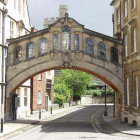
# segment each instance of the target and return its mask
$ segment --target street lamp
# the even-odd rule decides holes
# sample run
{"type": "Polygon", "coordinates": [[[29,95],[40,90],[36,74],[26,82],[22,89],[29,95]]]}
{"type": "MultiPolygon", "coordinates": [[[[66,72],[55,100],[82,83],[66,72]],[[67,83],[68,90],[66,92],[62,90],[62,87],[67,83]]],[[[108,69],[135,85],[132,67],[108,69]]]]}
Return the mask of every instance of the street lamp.
{"type": "Polygon", "coordinates": [[[106,98],[106,83],[105,85],[105,90],[104,88],[105,92],[105,107],[104,116],[107,116],[107,111],[106,98]]]}

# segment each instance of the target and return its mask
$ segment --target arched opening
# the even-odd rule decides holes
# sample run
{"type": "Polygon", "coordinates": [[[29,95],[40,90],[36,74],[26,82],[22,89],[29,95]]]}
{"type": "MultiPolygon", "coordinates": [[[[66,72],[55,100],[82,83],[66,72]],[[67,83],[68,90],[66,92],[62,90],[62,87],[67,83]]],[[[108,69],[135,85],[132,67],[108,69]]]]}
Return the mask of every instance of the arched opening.
{"type": "MultiPolygon", "coordinates": [[[[91,71],[80,68],[68,68],[71,69],[83,71],[90,74],[95,76],[99,78],[109,85],[117,92],[118,91],[116,87],[111,84],[111,81],[107,81],[105,78],[100,75],[96,74],[98,73],[91,72],[91,71]]],[[[42,73],[46,71],[46,70],[42,71],[36,73],[29,77],[28,76],[28,80],[30,77],[30,79],[35,76],[39,77],[38,78],[38,80],[42,78],[41,77],[40,73],[42,73]]],[[[40,99],[41,100],[42,93],[41,90],[38,90],[38,94],[37,92],[38,96],[38,102],[40,102],[40,103],[38,104],[41,104],[40,99]]],[[[16,89],[20,87],[27,79],[23,79],[25,80],[23,81],[16,86],[12,92],[13,93],[14,93],[16,89]]],[[[53,70],[56,69],[54,70],[61,69],[68,69],[66,68],[60,68],[59,67],[55,68],[47,69],[47,71],[53,70]]],[[[47,82],[48,89],[49,87],[50,81],[49,80],[45,82],[47,82]]],[[[27,92],[26,93],[25,95],[24,93],[24,99],[27,99],[27,92]]],[[[28,102],[27,104],[27,100],[24,102],[25,106],[27,106],[28,102]]],[[[17,91],[16,94],[18,94],[18,98],[20,96],[17,91]]],[[[48,98],[50,96],[48,93],[48,98]]],[[[21,91],[21,88],[20,89],[21,91]]],[[[26,90],[27,91],[27,88],[26,90]]]]}

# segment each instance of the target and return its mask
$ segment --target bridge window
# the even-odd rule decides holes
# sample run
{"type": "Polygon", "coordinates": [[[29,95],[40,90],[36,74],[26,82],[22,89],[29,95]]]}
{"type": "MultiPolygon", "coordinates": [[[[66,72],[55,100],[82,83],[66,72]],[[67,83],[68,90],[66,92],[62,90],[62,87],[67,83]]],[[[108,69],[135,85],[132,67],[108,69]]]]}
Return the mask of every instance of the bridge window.
{"type": "Polygon", "coordinates": [[[98,46],[98,50],[99,54],[98,54],[100,59],[101,59],[105,60],[106,58],[106,47],[104,43],[103,42],[99,42],[98,46]]]}
{"type": "Polygon", "coordinates": [[[88,38],[86,40],[86,52],[89,54],[93,54],[94,52],[94,44],[92,39],[88,38]]]}
{"type": "Polygon", "coordinates": [[[40,46],[39,47],[39,53],[40,55],[46,53],[47,51],[47,39],[45,38],[41,38],[39,41],[40,46]]]}
{"type": "Polygon", "coordinates": [[[79,50],[80,43],[79,42],[79,38],[80,40],[79,34],[75,34],[75,50],[79,50]]]}
{"type": "Polygon", "coordinates": [[[15,46],[15,61],[21,61],[22,59],[22,50],[21,46],[17,46],[16,48],[15,46]]]}
{"type": "Polygon", "coordinates": [[[67,26],[63,26],[62,29],[62,50],[70,50],[70,48],[71,42],[70,44],[71,40],[71,36],[70,38],[71,34],[70,31],[70,27],[66,25],[67,26]]]}
{"type": "Polygon", "coordinates": [[[27,48],[27,57],[30,58],[34,56],[34,44],[35,43],[32,42],[28,43],[27,48]]]}
{"type": "Polygon", "coordinates": [[[118,64],[118,52],[117,48],[113,47],[112,46],[110,50],[111,54],[111,62],[114,63],[118,64]]]}
{"type": "Polygon", "coordinates": [[[58,48],[58,34],[54,34],[53,37],[53,49],[55,52],[58,48]]]}

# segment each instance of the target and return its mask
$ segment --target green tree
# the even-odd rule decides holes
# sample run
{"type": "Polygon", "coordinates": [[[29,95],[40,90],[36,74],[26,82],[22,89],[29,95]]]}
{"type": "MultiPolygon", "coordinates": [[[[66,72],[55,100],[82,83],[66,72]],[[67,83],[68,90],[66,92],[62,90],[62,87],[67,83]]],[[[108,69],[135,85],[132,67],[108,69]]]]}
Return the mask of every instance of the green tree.
{"type": "Polygon", "coordinates": [[[67,69],[65,70],[61,70],[61,72],[60,76],[56,78],[56,80],[55,84],[65,83],[68,87],[72,93],[71,96],[74,97],[82,97],[80,96],[84,95],[85,90],[86,90],[88,85],[91,81],[92,79],[90,75],[84,72],[83,72],[76,70],[71,70],[67,69]]]}
{"type": "MultiPolygon", "coordinates": [[[[71,97],[72,93],[71,89],[64,83],[62,82],[58,83],[56,83],[55,86],[54,91],[56,94],[63,95],[64,97],[64,102],[68,102],[71,97]]],[[[61,96],[61,97],[62,97],[63,96],[61,96]]]]}

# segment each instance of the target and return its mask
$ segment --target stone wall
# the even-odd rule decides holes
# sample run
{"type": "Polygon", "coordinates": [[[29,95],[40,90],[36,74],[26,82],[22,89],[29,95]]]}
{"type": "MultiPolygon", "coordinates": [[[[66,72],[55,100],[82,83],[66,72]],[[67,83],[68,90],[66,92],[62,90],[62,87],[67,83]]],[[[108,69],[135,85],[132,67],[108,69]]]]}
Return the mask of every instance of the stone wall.
{"type": "MultiPolygon", "coordinates": [[[[103,96],[94,96],[90,95],[86,95],[82,97],[81,100],[81,104],[98,104],[106,102],[105,101],[105,97],[103,96]]],[[[114,96],[107,96],[107,103],[113,103],[113,99],[114,101],[113,97],[114,96]]]]}

